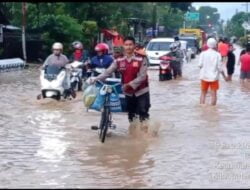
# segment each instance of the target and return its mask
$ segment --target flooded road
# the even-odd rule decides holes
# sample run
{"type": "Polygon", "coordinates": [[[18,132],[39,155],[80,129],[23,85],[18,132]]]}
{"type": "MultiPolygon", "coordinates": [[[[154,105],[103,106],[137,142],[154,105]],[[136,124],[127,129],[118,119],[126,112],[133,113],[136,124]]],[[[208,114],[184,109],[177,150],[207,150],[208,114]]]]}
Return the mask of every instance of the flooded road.
{"type": "Polygon", "coordinates": [[[0,73],[1,110],[0,115],[0,188],[245,188],[250,187],[250,119],[249,115],[250,103],[250,87],[239,85],[239,66],[236,66],[236,71],[232,82],[221,81],[221,86],[218,96],[218,106],[199,106],[200,84],[198,76],[199,72],[197,58],[188,64],[184,65],[183,80],[158,82],[158,71],[153,69],[149,71],[151,92],[151,102],[152,106],[150,112],[152,120],[160,123],[159,135],[155,138],[141,139],[131,137],[128,132],[128,123],[126,114],[114,114],[114,118],[117,128],[104,144],[100,143],[96,131],[91,131],[89,126],[98,124],[100,119],[100,113],[94,111],[86,112],[82,100],[81,93],[72,101],[58,102],[51,100],[37,101],[36,96],[40,91],[39,72],[37,65],[27,70],[8,73],[0,73]]]}

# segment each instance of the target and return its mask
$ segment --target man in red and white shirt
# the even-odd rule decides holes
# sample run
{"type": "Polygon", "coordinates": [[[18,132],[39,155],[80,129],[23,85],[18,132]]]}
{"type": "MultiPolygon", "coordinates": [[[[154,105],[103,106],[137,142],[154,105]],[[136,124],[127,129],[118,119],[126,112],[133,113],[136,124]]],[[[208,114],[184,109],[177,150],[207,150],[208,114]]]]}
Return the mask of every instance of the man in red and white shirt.
{"type": "Polygon", "coordinates": [[[126,96],[128,115],[129,121],[132,122],[138,114],[141,122],[145,121],[145,120],[149,119],[150,98],[149,89],[149,85],[147,71],[147,67],[146,58],[143,56],[135,54],[135,39],[132,37],[126,37],[124,40],[124,55],[116,59],[104,73],[96,77],[92,82],[99,80],[104,80],[110,76],[113,72],[117,71],[121,74],[123,89],[123,91],[126,96]]]}

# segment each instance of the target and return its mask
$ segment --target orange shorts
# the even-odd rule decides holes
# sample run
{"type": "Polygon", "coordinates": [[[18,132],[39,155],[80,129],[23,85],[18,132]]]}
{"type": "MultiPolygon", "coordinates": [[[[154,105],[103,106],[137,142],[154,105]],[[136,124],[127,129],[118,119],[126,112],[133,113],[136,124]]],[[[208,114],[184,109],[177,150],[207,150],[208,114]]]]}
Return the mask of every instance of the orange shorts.
{"type": "Polygon", "coordinates": [[[207,81],[201,80],[201,89],[204,91],[208,91],[208,90],[210,86],[211,90],[216,91],[219,89],[219,81],[218,80],[213,82],[209,82],[207,81]]]}

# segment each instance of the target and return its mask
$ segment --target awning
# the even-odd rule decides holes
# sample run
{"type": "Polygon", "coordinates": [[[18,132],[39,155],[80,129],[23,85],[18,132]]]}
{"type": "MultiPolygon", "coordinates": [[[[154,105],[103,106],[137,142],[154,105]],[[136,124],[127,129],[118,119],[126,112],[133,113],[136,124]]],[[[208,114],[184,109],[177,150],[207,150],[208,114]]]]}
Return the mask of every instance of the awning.
{"type": "Polygon", "coordinates": [[[3,25],[3,29],[4,28],[11,30],[21,30],[21,28],[11,25],[3,25]]]}

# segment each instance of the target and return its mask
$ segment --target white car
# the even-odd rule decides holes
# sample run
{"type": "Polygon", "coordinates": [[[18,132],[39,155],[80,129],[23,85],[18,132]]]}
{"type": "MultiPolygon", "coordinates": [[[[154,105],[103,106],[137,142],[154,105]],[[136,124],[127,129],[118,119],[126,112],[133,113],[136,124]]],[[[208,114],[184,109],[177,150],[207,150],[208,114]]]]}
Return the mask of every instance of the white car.
{"type": "Polygon", "coordinates": [[[151,65],[159,65],[161,61],[158,59],[162,56],[170,52],[170,47],[169,49],[170,44],[174,42],[174,38],[155,38],[157,39],[152,39],[148,44],[146,48],[146,55],[148,60],[148,64],[151,65]]]}

